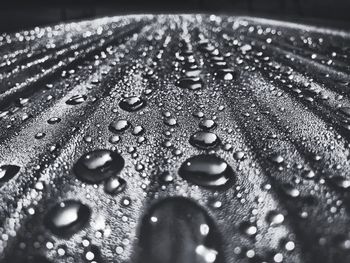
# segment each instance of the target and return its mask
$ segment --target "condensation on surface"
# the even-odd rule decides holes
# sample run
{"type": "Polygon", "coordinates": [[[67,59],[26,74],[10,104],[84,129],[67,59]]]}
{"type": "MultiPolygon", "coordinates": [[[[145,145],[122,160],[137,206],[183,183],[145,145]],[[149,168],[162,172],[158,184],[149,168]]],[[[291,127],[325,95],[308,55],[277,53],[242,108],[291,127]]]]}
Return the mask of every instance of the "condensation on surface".
{"type": "Polygon", "coordinates": [[[265,262],[350,262],[349,210],[350,206],[349,148],[350,132],[350,34],[346,32],[257,18],[204,15],[141,15],[109,18],[51,26],[0,36],[0,207],[0,262],[154,262],[160,259],[173,263],[189,260],[202,263],[265,262]],[[187,173],[181,175],[181,166],[187,173]]]}

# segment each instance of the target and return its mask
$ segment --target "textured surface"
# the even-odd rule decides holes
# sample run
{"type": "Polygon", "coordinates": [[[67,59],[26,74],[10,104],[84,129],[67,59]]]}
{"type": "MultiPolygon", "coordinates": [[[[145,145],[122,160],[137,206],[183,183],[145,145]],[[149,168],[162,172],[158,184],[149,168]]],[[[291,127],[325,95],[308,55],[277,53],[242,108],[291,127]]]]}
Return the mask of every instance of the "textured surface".
{"type": "Polygon", "coordinates": [[[350,207],[349,146],[350,122],[349,33],[246,17],[198,16],[139,16],[117,17],[37,29],[0,37],[0,159],[1,207],[0,249],[2,262],[42,262],[77,262],[160,262],[182,262],[186,259],[192,262],[350,262],[349,212],[350,207]],[[173,198],[169,196],[182,196],[189,199],[173,198]],[[179,175],[181,165],[185,171],[179,175]]]}

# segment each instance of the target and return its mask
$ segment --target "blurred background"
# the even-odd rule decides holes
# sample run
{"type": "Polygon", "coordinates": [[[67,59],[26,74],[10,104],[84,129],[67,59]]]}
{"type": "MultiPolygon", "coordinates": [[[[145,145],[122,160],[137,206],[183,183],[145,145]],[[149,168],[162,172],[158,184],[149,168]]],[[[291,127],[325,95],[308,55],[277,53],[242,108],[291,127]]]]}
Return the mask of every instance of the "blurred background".
{"type": "Polygon", "coordinates": [[[10,32],[28,28],[38,25],[45,25],[55,23],[62,21],[71,21],[108,15],[121,14],[148,13],[189,13],[193,12],[210,13],[227,13],[237,15],[250,15],[302,22],[346,29],[350,29],[350,0],[167,0],[55,0],[1,0],[0,13],[0,32],[10,32]]]}

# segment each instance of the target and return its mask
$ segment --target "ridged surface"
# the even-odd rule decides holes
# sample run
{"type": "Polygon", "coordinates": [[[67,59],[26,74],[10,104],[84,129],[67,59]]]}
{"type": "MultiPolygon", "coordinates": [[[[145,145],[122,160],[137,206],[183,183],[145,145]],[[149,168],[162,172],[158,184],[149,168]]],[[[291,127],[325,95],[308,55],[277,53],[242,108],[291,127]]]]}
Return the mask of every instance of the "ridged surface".
{"type": "MultiPolygon", "coordinates": [[[[150,209],[161,218],[166,214],[161,208],[170,200],[168,222],[174,222],[173,228],[155,228],[164,255],[174,253],[173,249],[186,259],[185,247],[163,241],[183,227],[193,228],[196,222],[186,222],[183,209],[189,201],[188,211],[214,226],[221,239],[213,245],[220,254],[214,261],[209,257],[206,262],[340,262],[350,262],[350,172],[349,158],[350,120],[350,33],[257,18],[198,15],[115,17],[43,28],[0,36],[0,167],[9,178],[1,178],[1,208],[0,249],[2,262],[39,262],[39,255],[51,262],[91,262],[91,251],[97,262],[159,262],[149,258],[157,240],[143,219],[150,209]],[[77,176],[74,166],[83,155],[97,149],[106,149],[119,152],[125,162],[124,168],[112,167],[127,184],[120,192],[111,194],[104,182],[84,182],[85,173],[77,176]],[[217,181],[200,181],[179,175],[178,171],[185,160],[200,154],[215,154],[232,168],[233,176],[229,186],[216,188],[217,181]],[[69,236],[58,236],[46,221],[54,206],[70,198],[82,203],[85,217],[69,236]],[[184,74],[189,74],[183,59],[189,59],[200,68],[199,89],[191,90],[180,83],[184,74]],[[210,143],[190,138],[195,132],[205,129],[202,119],[212,119],[217,125],[210,130],[217,136],[210,143]],[[131,112],[123,110],[120,101],[127,96],[139,96],[146,104],[141,108],[131,112]],[[224,75],[212,64],[221,60],[233,74],[224,75]],[[110,127],[111,121],[126,119],[129,124],[120,123],[110,127]],[[144,128],[144,134],[137,133],[138,124],[144,128]],[[75,94],[82,97],[67,103],[75,94]],[[125,131],[116,134],[120,124],[125,131]],[[186,199],[170,199],[180,195],[186,199]],[[165,204],[153,205],[164,199],[165,204]]],[[[226,179],[232,174],[229,169],[226,179]]]]}

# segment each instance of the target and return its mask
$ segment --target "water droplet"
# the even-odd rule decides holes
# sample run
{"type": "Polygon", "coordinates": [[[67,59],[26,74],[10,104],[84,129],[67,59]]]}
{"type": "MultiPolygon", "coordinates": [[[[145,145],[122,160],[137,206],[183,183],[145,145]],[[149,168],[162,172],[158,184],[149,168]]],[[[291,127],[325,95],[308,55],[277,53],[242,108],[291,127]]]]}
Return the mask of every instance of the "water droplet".
{"type": "Polygon", "coordinates": [[[198,77],[195,77],[191,78],[185,78],[179,79],[176,83],[176,85],[180,87],[185,89],[196,90],[201,89],[203,86],[203,81],[198,77]]]}
{"type": "Polygon", "coordinates": [[[208,132],[201,131],[197,132],[191,136],[189,141],[191,145],[203,149],[210,149],[215,147],[219,145],[220,141],[216,134],[209,132],[208,132]]]}
{"type": "Polygon", "coordinates": [[[303,174],[302,174],[305,179],[314,179],[316,175],[314,171],[310,169],[308,169],[304,171],[303,174]]]}
{"type": "Polygon", "coordinates": [[[240,224],[240,229],[242,232],[243,233],[249,236],[255,236],[257,232],[257,227],[254,225],[248,222],[244,222],[240,224]]]}
{"type": "Polygon", "coordinates": [[[210,130],[215,128],[216,126],[216,125],[215,121],[214,121],[210,119],[206,119],[202,120],[199,124],[199,127],[204,130],[210,130]]]}
{"type": "Polygon", "coordinates": [[[116,120],[110,123],[109,128],[110,131],[114,133],[119,133],[123,132],[129,128],[130,127],[130,123],[126,120],[124,119],[120,119],[122,120],[116,120]]]}
{"type": "Polygon", "coordinates": [[[169,171],[165,171],[161,173],[160,176],[159,175],[161,181],[166,184],[173,182],[174,178],[170,173],[169,171]]]}
{"type": "Polygon", "coordinates": [[[271,226],[276,226],[282,224],[284,221],[284,215],[275,211],[270,211],[272,212],[269,212],[266,219],[267,221],[270,225],[271,226]]]}
{"type": "Polygon", "coordinates": [[[82,103],[85,102],[87,97],[85,96],[87,95],[75,95],[73,96],[65,102],[67,103],[65,104],[72,105],[77,105],[82,103]]]}
{"type": "Polygon", "coordinates": [[[219,69],[215,72],[215,76],[220,79],[225,80],[233,80],[234,76],[234,74],[235,74],[233,70],[228,68],[222,68],[224,69],[219,69]]]}
{"type": "Polygon", "coordinates": [[[119,104],[120,108],[126,111],[130,112],[134,112],[139,110],[145,107],[146,106],[146,102],[145,100],[141,98],[136,96],[132,96],[132,97],[125,98],[121,100],[119,104]]]}
{"type": "Polygon", "coordinates": [[[107,179],[105,183],[104,188],[105,192],[112,195],[117,194],[121,192],[125,189],[126,185],[126,181],[123,179],[119,177],[112,177],[108,179],[107,179]]]}
{"type": "Polygon", "coordinates": [[[177,120],[174,118],[166,118],[165,120],[164,118],[164,123],[169,126],[173,126],[177,125],[177,120]]]}
{"type": "Polygon", "coordinates": [[[36,134],[35,137],[37,139],[43,139],[41,138],[45,137],[46,134],[41,132],[40,132],[36,134]]]}
{"type": "Polygon", "coordinates": [[[46,215],[44,221],[45,226],[54,234],[58,236],[64,237],[68,237],[82,229],[88,222],[90,218],[91,212],[89,207],[76,200],[67,200],[52,207],[46,215]]]}
{"type": "Polygon", "coordinates": [[[282,164],[284,162],[284,158],[280,155],[274,155],[274,157],[273,155],[271,159],[274,163],[278,164],[282,164]]]}
{"type": "Polygon", "coordinates": [[[347,178],[342,176],[335,176],[331,178],[330,177],[330,182],[334,185],[340,189],[347,190],[350,188],[350,179],[347,178]]]}
{"type": "Polygon", "coordinates": [[[238,151],[234,153],[233,156],[236,160],[242,160],[244,158],[245,154],[245,153],[241,151],[238,151]]]}
{"type": "Polygon", "coordinates": [[[83,181],[89,183],[98,183],[112,176],[117,175],[121,171],[124,166],[124,160],[121,155],[116,152],[113,152],[109,150],[96,150],[85,154],[75,163],[74,167],[74,171],[77,177],[83,181]]]}
{"type": "Polygon", "coordinates": [[[55,124],[60,122],[61,120],[61,119],[57,117],[53,117],[49,119],[48,122],[50,124],[55,124]]]}
{"type": "Polygon", "coordinates": [[[208,215],[205,210],[189,199],[179,197],[175,197],[162,200],[151,207],[144,217],[141,224],[139,240],[140,253],[138,262],[153,263],[224,263],[221,247],[221,238],[219,233],[211,218],[208,215]]]}
{"type": "Polygon", "coordinates": [[[218,188],[230,185],[234,181],[235,175],[231,167],[221,158],[217,156],[213,155],[197,155],[186,160],[181,166],[179,170],[179,175],[183,178],[191,182],[200,186],[211,188],[211,187],[218,188]]]}
{"type": "Polygon", "coordinates": [[[301,192],[292,185],[288,183],[289,184],[284,184],[283,183],[282,188],[285,194],[291,197],[295,197],[293,198],[299,197],[300,193],[301,192]]]}
{"type": "Polygon", "coordinates": [[[1,185],[6,182],[13,178],[19,171],[20,169],[20,167],[15,165],[4,165],[0,166],[0,185],[1,185]]]}
{"type": "Polygon", "coordinates": [[[144,132],[144,128],[141,126],[135,126],[132,132],[133,135],[138,136],[143,134],[144,132]]]}
{"type": "Polygon", "coordinates": [[[194,69],[190,70],[186,70],[184,73],[185,77],[190,78],[199,78],[199,77],[201,73],[202,72],[198,69],[194,69]]]}

